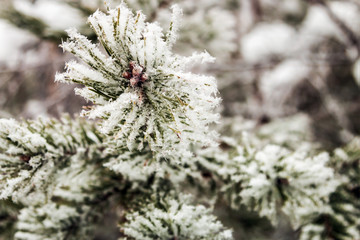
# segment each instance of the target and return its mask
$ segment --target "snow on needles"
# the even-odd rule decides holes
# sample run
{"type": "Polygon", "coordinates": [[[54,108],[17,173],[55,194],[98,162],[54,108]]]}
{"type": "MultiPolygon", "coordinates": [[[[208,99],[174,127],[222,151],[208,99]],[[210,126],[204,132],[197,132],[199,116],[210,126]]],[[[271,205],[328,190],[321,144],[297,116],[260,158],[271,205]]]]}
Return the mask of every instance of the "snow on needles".
{"type": "Polygon", "coordinates": [[[72,53],[84,61],[89,67],[73,62],[67,64],[67,71],[56,76],[57,81],[71,83],[80,83],[86,87],[76,93],[97,104],[91,109],[82,112],[91,118],[103,118],[101,131],[106,134],[111,134],[120,147],[126,145],[129,150],[139,150],[150,149],[156,157],[190,156],[186,151],[188,144],[196,142],[206,145],[212,144],[216,133],[209,131],[208,125],[217,121],[219,115],[212,113],[221,100],[216,96],[217,92],[216,82],[213,77],[198,75],[186,71],[188,65],[198,62],[210,62],[215,60],[206,53],[195,54],[191,57],[183,57],[172,53],[171,48],[176,38],[176,32],[181,12],[176,5],[172,8],[174,13],[168,33],[164,33],[157,23],[146,23],[144,15],[139,11],[135,15],[122,3],[115,9],[109,10],[106,14],[97,10],[89,19],[89,23],[98,36],[99,41],[107,54],[103,53],[99,46],[93,43],[73,29],[68,30],[70,40],[62,44],[63,49],[72,53]]]}
{"type": "Polygon", "coordinates": [[[259,212],[260,216],[265,216],[269,218],[274,225],[278,222],[277,217],[281,211],[286,214],[295,228],[297,228],[306,216],[313,212],[323,210],[328,202],[328,195],[333,192],[341,182],[335,177],[334,172],[331,168],[326,166],[329,160],[329,156],[326,152],[315,156],[310,155],[305,150],[294,151],[275,145],[268,145],[261,149],[257,150],[255,149],[238,147],[239,156],[235,157],[234,161],[238,163],[239,172],[232,176],[233,181],[241,183],[242,190],[238,194],[242,203],[251,208],[259,212]]]}
{"type": "Polygon", "coordinates": [[[166,197],[161,204],[156,205],[152,203],[147,205],[139,212],[135,212],[128,214],[126,218],[130,222],[126,222],[123,227],[123,230],[126,235],[135,239],[142,239],[146,240],[157,239],[183,239],[200,240],[204,239],[227,240],[233,239],[231,230],[225,229],[221,223],[217,220],[215,216],[211,215],[209,209],[202,205],[190,205],[190,199],[188,195],[181,195],[179,199],[166,197]]]}

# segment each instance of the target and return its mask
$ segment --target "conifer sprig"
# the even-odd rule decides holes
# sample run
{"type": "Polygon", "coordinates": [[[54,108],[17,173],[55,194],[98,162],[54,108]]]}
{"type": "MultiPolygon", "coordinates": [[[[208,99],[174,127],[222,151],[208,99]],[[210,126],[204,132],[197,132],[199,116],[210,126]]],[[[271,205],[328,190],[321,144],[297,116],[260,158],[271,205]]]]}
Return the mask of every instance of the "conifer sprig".
{"type": "Polygon", "coordinates": [[[169,32],[164,35],[161,28],[155,23],[146,23],[144,15],[139,11],[135,16],[123,3],[116,8],[105,13],[98,11],[89,18],[89,23],[98,36],[99,41],[106,53],[102,52],[99,47],[72,29],[68,31],[70,39],[62,44],[63,49],[72,53],[84,61],[89,67],[73,62],[67,63],[67,71],[56,76],[57,81],[83,84],[85,88],[76,90],[78,94],[96,104],[91,110],[82,112],[90,118],[103,118],[101,129],[103,133],[112,135],[119,146],[126,146],[131,150],[142,150],[148,148],[153,152],[156,158],[163,157],[168,158],[176,156],[189,157],[188,147],[190,143],[212,144],[216,134],[208,129],[208,125],[217,121],[219,115],[212,113],[220,100],[216,97],[217,91],[215,78],[207,76],[197,75],[186,71],[190,64],[197,62],[214,61],[207,53],[195,54],[190,57],[182,57],[172,53],[171,47],[175,40],[180,12],[177,6],[173,7],[174,14],[169,32]]]}
{"type": "Polygon", "coordinates": [[[148,240],[155,239],[202,240],[208,239],[221,240],[229,240],[233,239],[231,230],[225,228],[210,212],[211,210],[202,205],[191,205],[191,198],[187,195],[182,195],[176,198],[167,196],[160,199],[152,199],[153,201],[143,205],[143,207],[137,211],[133,211],[126,216],[127,221],[121,228],[124,233],[131,239],[139,239],[148,240]]]}
{"type": "Polygon", "coordinates": [[[0,119],[0,198],[3,204],[8,200],[19,205],[20,212],[17,218],[15,239],[74,239],[85,237],[94,229],[93,225],[100,215],[100,206],[107,205],[108,198],[114,195],[115,189],[122,188],[122,183],[118,186],[113,183],[121,182],[109,170],[101,165],[109,158],[102,143],[104,137],[96,129],[94,125],[78,119],[73,120],[66,116],[59,121],[54,119],[45,120],[41,119],[32,121],[20,122],[4,119],[0,119]]]}

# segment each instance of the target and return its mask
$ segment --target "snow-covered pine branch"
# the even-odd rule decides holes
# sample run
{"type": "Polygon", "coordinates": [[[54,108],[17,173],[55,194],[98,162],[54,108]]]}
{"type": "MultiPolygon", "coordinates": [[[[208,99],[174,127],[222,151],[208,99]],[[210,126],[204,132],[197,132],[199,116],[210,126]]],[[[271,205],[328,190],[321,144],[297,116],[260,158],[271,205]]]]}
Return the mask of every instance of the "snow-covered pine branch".
{"type": "MultiPolygon", "coordinates": [[[[69,62],[66,67],[67,71],[56,76],[56,80],[62,82],[83,84],[85,88],[79,89],[75,92],[96,104],[92,109],[82,113],[92,119],[97,118],[103,118],[101,130],[104,134],[113,134],[113,139],[120,147],[125,145],[131,150],[142,151],[148,148],[153,152],[155,158],[189,157],[192,155],[187,151],[189,144],[198,143],[205,145],[212,144],[216,134],[209,129],[209,124],[217,121],[218,117],[213,111],[220,101],[217,95],[216,80],[212,77],[193,74],[187,71],[188,67],[197,62],[214,61],[208,54],[195,54],[190,57],[182,57],[172,53],[171,48],[173,40],[168,41],[167,37],[175,38],[175,28],[170,29],[171,33],[164,34],[161,28],[155,23],[146,23],[144,15],[139,11],[135,16],[123,3],[115,9],[109,10],[106,14],[98,11],[89,18],[89,22],[98,36],[100,43],[107,53],[103,53],[99,47],[73,29],[68,31],[70,40],[61,44],[65,51],[69,51],[84,61],[88,66],[75,62],[69,62]]],[[[175,14],[179,11],[174,5],[175,14]]],[[[177,25],[175,16],[173,26],[177,25]]]]}
{"type": "Polygon", "coordinates": [[[143,203],[143,206],[137,211],[133,211],[126,216],[127,221],[121,227],[121,228],[125,235],[131,239],[135,239],[150,240],[154,239],[201,240],[211,239],[218,240],[229,240],[233,239],[231,230],[227,229],[219,222],[215,216],[211,214],[211,210],[202,205],[191,205],[191,198],[187,195],[181,195],[178,197],[166,197],[158,198],[154,196],[151,200],[153,202],[143,203]]]}
{"type": "MultiPolygon", "coordinates": [[[[173,53],[181,49],[181,53],[208,45],[210,52],[229,57],[219,71],[229,72],[227,88],[231,88],[240,76],[238,61],[262,54],[253,54],[257,48],[237,49],[234,39],[235,18],[242,20],[242,13],[229,9],[239,1],[200,0],[196,1],[124,0],[127,4],[141,8],[149,15],[147,19],[170,23],[166,26],[146,22],[144,13],[128,9],[124,3],[105,12],[98,11],[88,19],[93,33],[87,34],[78,26],[83,35],[72,29],[68,30],[69,40],[61,44],[64,50],[72,53],[81,60],[67,63],[65,73],[57,74],[57,81],[84,85],[75,92],[95,104],[82,112],[91,119],[100,119],[94,125],[78,119],[42,120],[19,122],[12,120],[0,120],[0,230],[7,228],[9,238],[22,239],[87,239],[96,228],[95,223],[112,207],[109,203],[113,199],[122,214],[118,219],[121,233],[128,239],[232,239],[232,232],[224,227],[211,212],[218,203],[238,218],[244,218],[239,212],[251,210],[257,219],[277,227],[280,218],[289,220],[294,231],[298,231],[300,239],[331,239],[347,240],[359,238],[360,226],[359,183],[359,140],[330,154],[318,152],[317,144],[310,143],[312,136],[308,135],[310,125],[302,116],[274,121],[265,105],[255,105],[266,109],[252,109],[259,121],[250,127],[232,117],[230,127],[236,127],[238,132],[231,132],[233,139],[228,137],[218,138],[216,132],[210,130],[209,125],[217,122],[218,116],[213,111],[219,102],[215,78],[189,72],[194,63],[213,62],[207,51],[186,58],[173,53]],[[174,5],[172,17],[167,6],[177,1],[183,10],[174,5]],[[251,130],[250,140],[242,133],[244,129],[251,130]],[[99,43],[90,41],[95,32],[99,43]],[[179,19],[183,12],[186,19],[180,24],[179,19]],[[192,201],[185,193],[191,193],[195,196],[192,201]],[[218,8],[222,4],[228,4],[228,8],[218,8]],[[98,122],[102,133],[97,132],[98,122]],[[174,44],[178,38],[182,44],[174,44]],[[184,35],[178,37],[178,31],[184,35]]],[[[275,56],[274,69],[286,80],[291,73],[302,71],[300,60],[292,61],[291,68],[282,68],[288,61],[281,58],[278,66],[277,51],[265,54],[265,62],[275,56]]],[[[58,32],[50,33],[51,28],[35,18],[32,25],[41,27],[37,34],[45,38],[56,37],[58,32]]],[[[266,102],[268,98],[261,95],[267,75],[259,74],[259,83],[254,83],[257,101],[266,102]]],[[[86,13],[90,8],[83,8],[87,3],[97,5],[99,1],[65,1],[86,13]]],[[[237,25],[240,34],[245,36],[257,30],[237,25]]],[[[14,22],[24,18],[20,11],[14,22]]],[[[246,97],[249,108],[256,106],[246,97]]],[[[288,25],[284,30],[295,34],[288,25]]],[[[308,69],[301,76],[307,80],[308,69]]],[[[288,52],[289,45],[279,46],[288,52]]],[[[216,209],[216,214],[224,209],[216,209]]]]}
{"type": "Polygon", "coordinates": [[[230,138],[222,138],[222,148],[208,148],[197,151],[203,167],[219,177],[223,184],[222,190],[232,208],[239,209],[244,206],[267,218],[276,226],[279,218],[285,214],[289,219],[294,229],[298,229],[314,219],[314,216],[329,209],[330,196],[342,182],[330,166],[330,156],[326,153],[314,154],[303,149],[295,150],[272,144],[262,144],[260,140],[243,132],[242,139],[239,143],[235,140],[230,138]],[[253,142],[258,143],[253,146],[253,142]]]}
{"type": "Polygon", "coordinates": [[[335,177],[332,169],[326,166],[329,160],[329,156],[325,152],[316,156],[310,156],[305,152],[292,152],[287,149],[274,145],[269,145],[262,149],[252,152],[245,152],[234,160],[238,163],[240,170],[236,175],[232,176],[233,182],[240,182],[243,189],[239,194],[242,203],[251,208],[254,208],[262,216],[267,216],[275,225],[280,212],[285,213],[289,218],[295,229],[301,225],[302,221],[301,217],[309,212],[320,211],[328,202],[329,194],[334,191],[339,184],[335,177]]]}
{"type": "Polygon", "coordinates": [[[300,236],[300,240],[315,239],[319,239],[323,240],[331,238],[345,240],[360,239],[360,138],[354,138],[350,143],[343,147],[335,149],[331,159],[331,164],[334,168],[337,174],[341,176],[341,183],[337,188],[330,196],[329,206],[321,211],[319,211],[317,215],[312,221],[307,223],[302,226],[302,232],[300,236]]]}
{"type": "Polygon", "coordinates": [[[11,119],[0,119],[0,181],[1,199],[8,199],[22,207],[16,226],[15,239],[65,239],[78,236],[84,237],[98,217],[101,208],[112,194],[115,188],[121,188],[121,183],[118,187],[113,182],[121,182],[106,168],[102,167],[102,162],[109,158],[104,151],[105,147],[102,143],[103,137],[93,125],[79,119],[73,120],[66,116],[59,121],[55,119],[30,121],[20,123],[11,119]]]}

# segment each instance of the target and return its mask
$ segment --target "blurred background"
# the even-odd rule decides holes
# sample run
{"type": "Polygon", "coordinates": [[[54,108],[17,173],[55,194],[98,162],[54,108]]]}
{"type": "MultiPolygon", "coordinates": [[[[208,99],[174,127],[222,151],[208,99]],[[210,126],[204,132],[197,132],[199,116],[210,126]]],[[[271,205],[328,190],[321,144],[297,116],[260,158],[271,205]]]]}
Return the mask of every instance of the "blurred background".
{"type": "MultiPolygon", "coordinates": [[[[126,3],[136,11],[141,10],[147,15],[148,21],[156,21],[166,29],[169,25],[171,14],[170,6],[177,2],[183,10],[183,18],[178,41],[173,50],[182,55],[189,55],[195,51],[200,52],[206,50],[217,59],[215,63],[193,69],[193,71],[213,75],[217,77],[220,94],[223,99],[222,106],[219,110],[223,117],[219,127],[220,132],[227,136],[240,137],[242,130],[256,131],[257,135],[273,142],[295,148],[304,140],[328,150],[344,145],[360,133],[360,0],[354,0],[211,0],[127,0],[126,3]]],[[[54,83],[54,73],[63,71],[65,62],[74,57],[64,53],[58,46],[67,38],[64,30],[70,27],[76,27],[79,31],[95,41],[94,33],[86,24],[87,16],[97,9],[106,10],[106,5],[100,0],[1,0],[0,13],[0,117],[31,118],[42,116],[52,116],[59,117],[64,112],[74,114],[80,112],[82,106],[88,104],[80,97],[75,96],[73,90],[74,86],[54,83]]],[[[248,215],[246,221],[237,220],[244,224],[243,229],[253,228],[248,215]]],[[[275,240],[278,233],[265,224],[261,231],[272,231],[275,240]]],[[[120,0],[106,1],[109,6],[119,4],[120,0]]],[[[284,232],[287,228],[282,228],[282,236],[288,236],[284,232]]],[[[243,234],[239,228],[236,234],[243,234]]]]}

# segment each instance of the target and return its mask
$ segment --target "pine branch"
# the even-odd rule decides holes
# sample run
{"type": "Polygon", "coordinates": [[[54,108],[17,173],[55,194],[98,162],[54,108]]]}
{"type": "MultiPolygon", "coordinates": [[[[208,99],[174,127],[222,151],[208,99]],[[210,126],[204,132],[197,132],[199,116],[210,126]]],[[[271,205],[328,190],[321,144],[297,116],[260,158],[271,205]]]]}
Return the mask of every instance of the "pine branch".
{"type": "Polygon", "coordinates": [[[189,195],[182,195],[176,198],[170,197],[163,197],[159,198],[153,197],[152,201],[145,204],[144,203],[142,208],[137,211],[134,211],[126,215],[126,222],[122,224],[121,229],[128,238],[124,239],[173,239],[182,240],[189,239],[193,240],[210,239],[223,240],[232,239],[232,231],[223,227],[221,223],[217,221],[216,217],[210,214],[210,209],[208,209],[202,205],[192,206],[189,195]]]}
{"type": "MultiPolygon", "coordinates": [[[[68,30],[70,40],[62,44],[64,50],[71,52],[83,60],[90,68],[72,62],[67,65],[67,72],[56,75],[57,81],[84,84],[85,88],[76,92],[83,97],[97,104],[94,108],[82,113],[92,118],[103,118],[101,131],[112,136],[119,146],[126,145],[129,150],[145,151],[149,148],[153,153],[155,159],[177,157],[182,158],[191,156],[187,150],[190,143],[212,144],[215,134],[208,131],[208,125],[218,119],[217,114],[211,113],[220,100],[215,96],[217,92],[215,78],[185,72],[189,63],[195,60],[206,61],[214,60],[207,54],[195,55],[189,58],[181,57],[171,52],[171,46],[174,40],[167,42],[164,37],[162,30],[156,23],[145,23],[145,17],[140,11],[135,15],[123,4],[113,10],[109,10],[106,14],[98,11],[89,18],[89,23],[98,36],[100,42],[108,54],[103,54],[99,48],[74,30],[68,30]]],[[[169,34],[174,37],[176,27],[169,34]]],[[[175,16],[173,22],[174,27],[178,20],[175,16]]]]}
{"type": "Polygon", "coordinates": [[[306,221],[306,213],[317,211],[326,207],[329,200],[329,196],[341,182],[335,177],[334,172],[331,168],[327,166],[330,157],[325,153],[313,156],[308,152],[304,150],[298,150],[292,151],[286,148],[275,145],[254,146],[248,136],[244,135],[240,145],[233,141],[227,140],[227,155],[217,159],[223,159],[223,166],[216,171],[225,184],[223,190],[230,204],[233,208],[238,209],[244,205],[250,209],[258,212],[260,216],[265,216],[276,226],[279,216],[284,213],[288,216],[294,228],[298,228],[302,223],[306,221]]]}
{"type": "Polygon", "coordinates": [[[307,224],[302,227],[302,233],[300,237],[302,240],[314,238],[323,239],[330,239],[328,238],[343,240],[357,239],[360,238],[360,157],[360,142],[358,138],[356,138],[348,144],[342,148],[339,148],[334,151],[334,155],[331,160],[332,165],[337,172],[342,178],[342,184],[337,188],[335,192],[330,195],[330,201],[327,211],[321,212],[319,214],[311,223],[307,224]]]}
{"type": "Polygon", "coordinates": [[[0,179],[1,199],[10,199],[14,202],[24,206],[20,213],[18,222],[16,226],[17,231],[15,235],[15,239],[78,239],[90,230],[102,214],[101,207],[124,186],[119,178],[103,167],[102,163],[109,158],[102,143],[104,138],[93,125],[80,120],[72,120],[68,116],[59,121],[55,119],[30,121],[20,123],[13,120],[0,120],[0,139],[1,145],[0,150],[0,179]]]}

